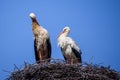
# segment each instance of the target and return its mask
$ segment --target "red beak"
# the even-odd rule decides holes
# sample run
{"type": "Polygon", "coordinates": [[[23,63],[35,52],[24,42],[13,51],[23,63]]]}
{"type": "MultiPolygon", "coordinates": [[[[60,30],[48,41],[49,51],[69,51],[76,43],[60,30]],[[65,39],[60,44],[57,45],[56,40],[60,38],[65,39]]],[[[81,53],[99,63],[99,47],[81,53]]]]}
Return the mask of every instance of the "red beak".
{"type": "Polygon", "coordinates": [[[57,37],[57,38],[61,37],[59,36],[65,32],[65,30],[61,32],[57,37]]]}
{"type": "Polygon", "coordinates": [[[56,37],[59,38],[60,36],[63,32],[62,32],[56,37]]]}

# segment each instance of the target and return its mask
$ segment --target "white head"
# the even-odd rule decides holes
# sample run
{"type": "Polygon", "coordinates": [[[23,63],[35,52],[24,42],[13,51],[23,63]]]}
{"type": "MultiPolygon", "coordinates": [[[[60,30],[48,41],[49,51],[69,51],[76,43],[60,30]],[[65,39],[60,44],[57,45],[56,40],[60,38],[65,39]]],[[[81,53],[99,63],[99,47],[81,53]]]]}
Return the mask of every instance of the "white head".
{"type": "Polygon", "coordinates": [[[63,28],[63,32],[70,32],[70,28],[67,26],[63,28]]]}
{"type": "Polygon", "coordinates": [[[64,27],[62,32],[58,35],[58,37],[63,36],[67,36],[69,34],[70,30],[70,28],[68,27],[64,27]]]}
{"type": "Polygon", "coordinates": [[[30,13],[29,17],[30,16],[32,18],[36,18],[36,17],[34,13],[30,13]]]}

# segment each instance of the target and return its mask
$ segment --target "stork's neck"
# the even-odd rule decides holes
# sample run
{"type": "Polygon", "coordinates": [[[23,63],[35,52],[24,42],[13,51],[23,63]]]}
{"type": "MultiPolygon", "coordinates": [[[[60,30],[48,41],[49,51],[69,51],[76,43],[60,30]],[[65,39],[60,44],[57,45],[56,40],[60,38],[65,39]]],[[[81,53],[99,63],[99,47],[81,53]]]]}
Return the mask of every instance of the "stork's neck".
{"type": "Polygon", "coordinates": [[[42,28],[37,21],[36,18],[32,18],[32,28],[33,30],[37,28],[37,27],[42,28]]]}
{"type": "Polygon", "coordinates": [[[38,25],[39,25],[39,24],[36,19],[37,18],[32,18],[32,23],[38,25]]]}

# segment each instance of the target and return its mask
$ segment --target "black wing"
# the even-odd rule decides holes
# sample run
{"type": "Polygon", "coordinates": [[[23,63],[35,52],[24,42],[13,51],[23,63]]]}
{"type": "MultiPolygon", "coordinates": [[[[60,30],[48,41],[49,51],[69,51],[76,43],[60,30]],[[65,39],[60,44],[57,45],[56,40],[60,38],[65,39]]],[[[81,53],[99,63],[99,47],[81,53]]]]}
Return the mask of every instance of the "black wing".
{"type": "Polygon", "coordinates": [[[47,56],[50,60],[51,56],[51,50],[52,46],[51,48],[50,38],[49,38],[46,40],[48,53],[46,54],[48,54],[47,56]]]}
{"type": "Polygon", "coordinates": [[[76,49],[72,47],[72,50],[79,62],[82,63],[81,54],[82,54],[81,50],[77,51],[76,49]]]}
{"type": "Polygon", "coordinates": [[[39,61],[38,53],[37,48],[37,41],[38,40],[34,39],[34,49],[36,62],[39,61]]]}

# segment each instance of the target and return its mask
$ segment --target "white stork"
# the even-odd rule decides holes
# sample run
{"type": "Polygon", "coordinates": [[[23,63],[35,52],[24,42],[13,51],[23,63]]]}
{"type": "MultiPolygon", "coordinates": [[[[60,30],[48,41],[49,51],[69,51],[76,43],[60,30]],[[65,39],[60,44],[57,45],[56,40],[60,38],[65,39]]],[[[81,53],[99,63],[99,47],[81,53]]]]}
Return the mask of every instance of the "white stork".
{"type": "Polygon", "coordinates": [[[64,58],[68,64],[71,64],[82,63],[81,55],[82,53],[80,49],[76,43],[69,37],[68,38],[69,31],[70,33],[70,28],[69,27],[65,27],[61,33],[59,34],[58,39],[58,46],[60,47],[63,54],[64,58]]]}
{"type": "Polygon", "coordinates": [[[49,35],[47,30],[40,25],[39,24],[36,19],[36,17],[34,13],[30,13],[30,15],[29,15],[32,20],[32,29],[34,36],[34,48],[36,61],[37,63],[41,62],[42,64],[42,61],[47,60],[48,63],[50,61],[51,53],[51,45],[49,35]]]}

